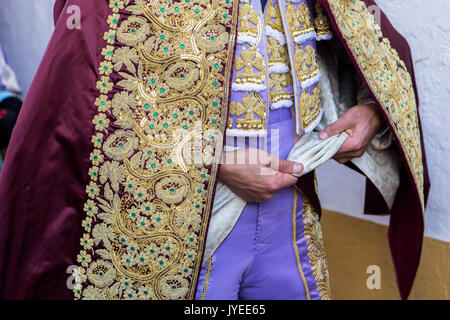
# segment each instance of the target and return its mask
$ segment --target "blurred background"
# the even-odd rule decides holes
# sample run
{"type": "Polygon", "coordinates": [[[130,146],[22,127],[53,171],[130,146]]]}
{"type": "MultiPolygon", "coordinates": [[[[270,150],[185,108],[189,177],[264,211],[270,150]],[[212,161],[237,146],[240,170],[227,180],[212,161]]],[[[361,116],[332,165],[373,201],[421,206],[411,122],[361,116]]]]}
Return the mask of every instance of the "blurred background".
{"type": "MultiPolygon", "coordinates": [[[[449,163],[450,155],[450,0],[378,0],[377,3],[390,19],[394,26],[408,41],[412,50],[420,101],[420,111],[424,132],[425,144],[432,186],[426,214],[425,246],[419,271],[410,299],[450,299],[450,167],[449,163]]],[[[365,178],[332,160],[318,169],[319,192],[323,207],[327,209],[322,218],[323,229],[331,276],[332,294],[333,299],[399,299],[387,241],[387,227],[390,217],[370,217],[363,214],[365,178]],[[367,284],[367,268],[374,265],[381,268],[381,289],[368,289],[367,284]]],[[[21,89],[6,96],[7,107],[2,107],[1,92],[6,90],[0,87],[0,121],[7,119],[7,114],[11,117],[9,125],[14,122],[14,113],[20,106],[20,102],[30,86],[53,29],[53,0],[3,0],[0,12],[0,43],[7,58],[7,64],[14,71],[21,89]],[[11,108],[11,96],[16,100],[11,108]]],[[[4,147],[0,146],[0,155],[6,151],[4,147]]]]}

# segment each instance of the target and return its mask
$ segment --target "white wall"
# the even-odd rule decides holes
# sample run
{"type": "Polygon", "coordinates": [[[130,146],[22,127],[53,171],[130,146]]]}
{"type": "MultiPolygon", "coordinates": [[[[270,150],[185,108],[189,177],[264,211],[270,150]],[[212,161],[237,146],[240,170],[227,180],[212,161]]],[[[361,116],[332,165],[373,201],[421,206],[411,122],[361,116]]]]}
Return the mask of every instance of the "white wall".
{"type": "Polygon", "coordinates": [[[7,56],[9,64],[17,74],[20,85],[25,92],[27,91],[40,62],[53,28],[53,6],[54,0],[1,0],[0,13],[0,42],[7,56]]]}
{"type": "MultiPolygon", "coordinates": [[[[426,148],[428,158],[432,188],[426,215],[426,235],[435,238],[450,242],[450,169],[448,163],[450,156],[450,42],[450,0],[378,0],[377,2],[388,16],[393,24],[408,40],[412,49],[420,98],[426,148]]],[[[38,65],[53,27],[52,20],[52,10],[53,0],[3,0],[0,12],[0,42],[4,48],[23,88],[27,90],[38,65]]],[[[319,191],[324,207],[363,218],[364,178],[331,160],[319,170],[319,191]]],[[[386,224],[388,218],[375,218],[374,221],[386,224]]]]}

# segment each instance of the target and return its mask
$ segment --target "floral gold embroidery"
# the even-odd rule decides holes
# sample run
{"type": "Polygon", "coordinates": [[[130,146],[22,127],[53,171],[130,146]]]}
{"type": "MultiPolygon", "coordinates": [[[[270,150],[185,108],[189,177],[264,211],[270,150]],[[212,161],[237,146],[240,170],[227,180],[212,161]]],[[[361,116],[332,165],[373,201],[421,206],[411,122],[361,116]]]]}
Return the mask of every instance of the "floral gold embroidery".
{"type": "Polygon", "coordinates": [[[314,20],[314,24],[317,36],[316,40],[320,41],[321,40],[328,40],[332,38],[332,35],[327,15],[325,13],[324,9],[318,0],[316,2],[315,8],[316,12],[316,17],[314,20]]]}
{"type": "Polygon", "coordinates": [[[371,90],[386,113],[404,151],[416,184],[423,210],[424,212],[424,183],[421,138],[418,122],[418,115],[414,89],[411,76],[408,72],[404,62],[400,58],[397,51],[391,47],[389,40],[383,36],[382,30],[376,23],[374,18],[363,1],[357,0],[352,1],[342,0],[328,0],[331,10],[339,30],[346,41],[356,60],[371,90]]]}
{"type": "Polygon", "coordinates": [[[266,112],[263,100],[257,92],[252,95],[242,98],[242,104],[238,102],[232,102],[230,106],[230,115],[239,116],[245,114],[244,119],[236,119],[237,125],[237,129],[260,129],[265,128],[265,124],[266,112]],[[260,119],[255,119],[255,113],[260,119]]]}
{"type": "Polygon", "coordinates": [[[311,14],[309,9],[307,5],[303,2],[297,5],[289,3],[287,5],[286,17],[290,32],[292,37],[296,43],[301,43],[306,40],[316,36],[315,30],[313,25],[311,21],[311,14]]]}
{"type": "Polygon", "coordinates": [[[99,93],[95,103],[99,111],[92,121],[96,130],[91,140],[94,148],[91,154],[90,181],[86,188],[88,199],[84,206],[85,218],[82,223],[85,232],[80,240],[82,247],[77,257],[80,267],[73,272],[76,282],[74,293],[76,299],[193,299],[204,246],[217,168],[215,147],[220,148],[227,114],[224,106],[228,106],[228,82],[231,77],[231,65],[237,21],[237,0],[193,0],[178,2],[163,0],[156,3],[148,0],[110,0],[111,12],[107,20],[110,29],[103,34],[107,44],[101,53],[103,60],[99,65],[100,75],[97,87],[99,93]]]}
{"type": "Polygon", "coordinates": [[[303,212],[304,232],[307,243],[308,255],[311,267],[320,297],[323,300],[330,300],[330,288],[328,268],[326,255],[322,237],[322,233],[318,214],[314,210],[308,199],[304,198],[303,212]]]}

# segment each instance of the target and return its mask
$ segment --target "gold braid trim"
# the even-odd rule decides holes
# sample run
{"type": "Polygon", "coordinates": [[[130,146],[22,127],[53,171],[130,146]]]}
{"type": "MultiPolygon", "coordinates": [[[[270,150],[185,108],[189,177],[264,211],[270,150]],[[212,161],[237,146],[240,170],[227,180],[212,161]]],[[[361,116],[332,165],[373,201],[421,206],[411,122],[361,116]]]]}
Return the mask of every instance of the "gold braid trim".
{"type": "Polygon", "coordinates": [[[90,181],[86,188],[88,199],[83,207],[87,215],[82,223],[85,232],[80,241],[82,248],[76,259],[80,265],[74,272],[75,282],[74,293],[76,299],[194,299],[201,264],[214,189],[218,159],[221,149],[226,120],[237,17],[238,0],[185,0],[178,2],[167,0],[110,0],[109,7],[111,12],[107,19],[109,30],[103,35],[107,45],[103,48],[97,85],[98,94],[95,102],[98,112],[92,121],[95,131],[91,141],[94,149],[91,154],[90,181]]]}
{"type": "Polygon", "coordinates": [[[319,218],[319,214],[315,212],[313,207],[309,200],[304,196],[303,212],[304,232],[307,243],[308,256],[313,274],[320,297],[323,300],[327,300],[331,299],[328,266],[327,261],[319,218]]]}
{"type": "Polygon", "coordinates": [[[400,58],[397,51],[391,47],[389,40],[383,36],[382,30],[376,23],[374,18],[363,1],[359,0],[327,0],[339,30],[345,40],[366,80],[388,118],[405,154],[410,169],[415,181],[423,211],[424,211],[424,183],[421,138],[418,122],[418,115],[414,89],[411,76],[407,70],[405,64],[400,58]]]}

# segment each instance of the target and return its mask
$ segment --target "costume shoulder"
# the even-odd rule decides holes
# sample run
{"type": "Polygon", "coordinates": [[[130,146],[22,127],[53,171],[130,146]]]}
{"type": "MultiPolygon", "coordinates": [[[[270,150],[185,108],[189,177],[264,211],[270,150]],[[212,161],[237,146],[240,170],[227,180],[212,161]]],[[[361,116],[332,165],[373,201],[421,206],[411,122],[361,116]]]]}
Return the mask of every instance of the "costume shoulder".
{"type": "MultiPolygon", "coordinates": [[[[327,12],[334,31],[341,41],[362,79],[365,82],[390,128],[403,162],[400,185],[391,213],[389,237],[400,290],[403,298],[408,297],[415,275],[420,257],[423,234],[423,219],[429,188],[429,182],[426,164],[421,126],[418,110],[419,104],[415,80],[411,51],[407,42],[394,28],[380,8],[371,0],[319,0],[327,12]]],[[[376,202],[370,199],[372,195],[368,194],[368,204],[376,202]]]]}

